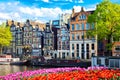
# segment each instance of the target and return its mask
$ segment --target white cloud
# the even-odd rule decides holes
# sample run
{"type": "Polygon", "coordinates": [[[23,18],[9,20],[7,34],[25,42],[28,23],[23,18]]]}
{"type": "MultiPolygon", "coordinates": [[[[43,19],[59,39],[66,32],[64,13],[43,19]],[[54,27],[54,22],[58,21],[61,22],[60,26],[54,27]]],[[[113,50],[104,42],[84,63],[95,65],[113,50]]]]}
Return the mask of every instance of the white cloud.
{"type": "Polygon", "coordinates": [[[13,14],[15,16],[13,17],[20,18],[20,14],[16,12],[13,14]]]}
{"type": "Polygon", "coordinates": [[[6,19],[10,19],[10,15],[7,13],[0,13],[0,19],[5,20],[6,19]]]}
{"type": "Polygon", "coordinates": [[[49,0],[41,0],[44,2],[49,2],[49,0]]]}
{"type": "Polygon", "coordinates": [[[19,9],[21,13],[26,14],[24,15],[29,15],[37,17],[50,18],[56,18],[58,14],[62,13],[62,10],[59,8],[38,8],[24,7],[20,7],[19,9]]]}
{"type": "Polygon", "coordinates": [[[95,10],[96,8],[96,4],[91,4],[93,5],[84,6],[86,7],[82,6],[76,6],[72,7],[75,9],[75,12],[80,12],[81,11],[81,7],[83,7],[84,10],[87,11],[95,10]]]}
{"type": "Polygon", "coordinates": [[[70,0],[68,1],[72,2],[74,1],[70,0]]]}
{"type": "Polygon", "coordinates": [[[20,2],[15,2],[13,3],[9,2],[7,3],[0,3],[0,7],[3,9],[0,9],[0,21],[6,21],[7,19],[11,19],[19,21],[23,21],[22,22],[26,20],[27,19],[35,20],[37,19],[41,21],[42,22],[46,22],[50,20],[53,20],[58,19],[59,14],[65,13],[69,13],[72,11],[70,10],[62,10],[62,9],[58,7],[54,8],[46,8],[40,7],[42,8],[37,8],[33,6],[31,7],[26,6],[22,6],[18,3],[20,2]],[[9,10],[8,8],[9,6],[9,10]]]}
{"type": "MultiPolygon", "coordinates": [[[[20,2],[13,2],[15,3],[11,2],[13,3],[7,2],[9,3],[0,3],[0,8],[1,6],[0,13],[0,24],[2,21],[6,21],[7,19],[11,19],[23,22],[27,19],[34,20],[38,20],[40,23],[40,21],[43,22],[48,22],[50,20],[54,20],[59,19],[59,14],[67,13],[71,13],[72,11],[72,9],[70,9],[62,10],[62,9],[58,7],[54,8],[48,8],[40,7],[42,8],[37,8],[33,6],[31,7],[26,6],[22,6],[18,3],[20,2]]],[[[91,5],[89,5],[85,7],[85,10],[94,10],[95,8],[95,4],[91,5]]],[[[81,10],[81,6],[74,6],[76,12],[79,12],[81,10]]]]}
{"type": "Polygon", "coordinates": [[[76,6],[72,7],[74,8],[76,12],[80,12],[81,8],[81,6],[76,6]]]}
{"type": "Polygon", "coordinates": [[[79,0],[78,3],[84,3],[84,1],[83,0],[79,0]]]}

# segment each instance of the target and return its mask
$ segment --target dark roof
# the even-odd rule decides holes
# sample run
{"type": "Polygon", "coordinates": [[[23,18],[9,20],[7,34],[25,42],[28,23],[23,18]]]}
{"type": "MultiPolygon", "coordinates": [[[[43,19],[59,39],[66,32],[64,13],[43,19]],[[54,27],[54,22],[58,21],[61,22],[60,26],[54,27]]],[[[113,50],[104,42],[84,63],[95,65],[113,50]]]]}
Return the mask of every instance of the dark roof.
{"type": "MultiPolygon", "coordinates": [[[[78,13],[74,13],[72,18],[70,19],[74,20],[79,14],[80,13],[82,12],[76,12],[78,13]]],[[[94,13],[94,9],[93,11],[84,11],[86,12],[90,12],[92,15],[94,13]]]]}
{"type": "Polygon", "coordinates": [[[80,12],[77,12],[76,14],[75,12],[71,19],[73,20],[78,16],[80,12]]]}

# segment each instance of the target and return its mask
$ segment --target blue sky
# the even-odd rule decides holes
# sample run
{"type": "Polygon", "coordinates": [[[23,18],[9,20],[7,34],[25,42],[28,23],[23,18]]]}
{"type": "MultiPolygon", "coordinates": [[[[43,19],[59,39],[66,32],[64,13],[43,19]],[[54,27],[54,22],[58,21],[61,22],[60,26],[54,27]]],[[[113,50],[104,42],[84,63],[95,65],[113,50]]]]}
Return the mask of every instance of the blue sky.
{"type": "MultiPolygon", "coordinates": [[[[0,0],[0,23],[2,23],[2,22],[7,20],[8,19],[16,20],[22,22],[26,20],[27,19],[34,20],[42,22],[46,22],[50,20],[54,20],[58,19],[59,14],[65,13],[69,13],[70,14],[72,10],[72,8],[75,8],[76,12],[80,11],[82,5],[85,9],[86,10],[95,10],[96,6],[96,4],[98,4],[103,0],[0,0]]],[[[111,0],[111,1],[116,3],[120,3],[120,0],[111,0]]]]}

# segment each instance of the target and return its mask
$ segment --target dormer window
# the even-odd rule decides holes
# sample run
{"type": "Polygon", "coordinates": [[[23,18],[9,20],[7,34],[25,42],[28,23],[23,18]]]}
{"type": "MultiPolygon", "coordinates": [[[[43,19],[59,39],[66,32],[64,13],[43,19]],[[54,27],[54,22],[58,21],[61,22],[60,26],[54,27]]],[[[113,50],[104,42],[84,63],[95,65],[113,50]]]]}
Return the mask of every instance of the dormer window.
{"type": "Polygon", "coordinates": [[[86,15],[85,14],[81,14],[83,15],[80,15],[79,19],[80,17],[80,20],[82,20],[86,19],[86,15]]]}

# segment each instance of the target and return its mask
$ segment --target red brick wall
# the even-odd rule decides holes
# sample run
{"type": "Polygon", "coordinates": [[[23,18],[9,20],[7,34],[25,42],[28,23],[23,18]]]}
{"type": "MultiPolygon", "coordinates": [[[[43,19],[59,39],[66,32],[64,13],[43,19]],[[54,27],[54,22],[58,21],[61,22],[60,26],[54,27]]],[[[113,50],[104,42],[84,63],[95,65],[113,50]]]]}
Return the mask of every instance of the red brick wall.
{"type": "Polygon", "coordinates": [[[114,42],[114,44],[112,50],[112,55],[115,56],[118,54],[119,56],[120,54],[120,52],[116,52],[115,50],[115,46],[120,46],[120,42],[114,42]]]}

